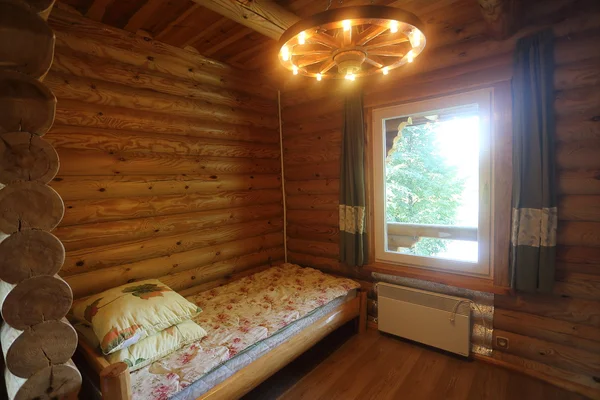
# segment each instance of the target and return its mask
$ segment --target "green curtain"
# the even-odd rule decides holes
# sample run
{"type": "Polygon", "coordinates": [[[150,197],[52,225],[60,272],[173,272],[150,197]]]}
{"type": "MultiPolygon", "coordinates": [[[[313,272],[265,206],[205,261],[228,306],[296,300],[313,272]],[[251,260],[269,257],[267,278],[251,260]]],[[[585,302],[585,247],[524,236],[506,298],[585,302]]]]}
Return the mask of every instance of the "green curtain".
{"type": "Polygon", "coordinates": [[[554,281],[557,220],[557,203],[555,173],[555,144],[554,88],[553,84],[554,62],[553,52],[554,46],[553,34],[550,29],[519,40],[516,47],[512,85],[513,107],[513,198],[511,246],[511,257],[512,287],[517,290],[528,292],[551,292],[554,281]]]}
{"type": "Polygon", "coordinates": [[[349,94],[345,99],[340,178],[339,218],[340,238],[340,261],[350,266],[362,266],[368,262],[368,245],[366,236],[365,191],[365,167],[364,163],[365,141],[365,131],[362,93],[349,94]]]}

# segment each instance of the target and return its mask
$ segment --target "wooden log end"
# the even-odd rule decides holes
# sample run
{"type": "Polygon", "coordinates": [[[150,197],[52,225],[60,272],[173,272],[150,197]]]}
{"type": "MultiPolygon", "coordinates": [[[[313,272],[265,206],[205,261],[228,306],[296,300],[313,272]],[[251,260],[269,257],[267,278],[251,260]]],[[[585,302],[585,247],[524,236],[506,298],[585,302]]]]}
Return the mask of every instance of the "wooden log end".
{"type": "Polygon", "coordinates": [[[48,320],[60,320],[66,315],[72,305],[73,295],[71,289],[67,283],[56,275],[54,276],[40,276],[27,279],[15,285],[0,281],[0,299],[3,299],[1,310],[3,319],[14,328],[22,330],[48,320]]]}
{"type": "Polygon", "coordinates": [[[0,70],[0,133],[25,131],[39,135],[45,134],[53,124],[56,110],[56,99],[54,95],[48,88],[35,78],[17,72],[0,70]]]}
{"type": "Polygon", "coordinates": [[[13,183],[19,181],[34,181],[42,183],[49,183],[56,175],[59,168],[59,161],[57,152],[48,142],[36,135],[24,132],[12,132],[0,135],[0,183],[5,184],[13,183]]]}
{"type": "Polygon", "coordinates": [[[8,395],[10,399],[17,400],[29,400],[36,399],[45,400],[67,398],[67,396],[77,393],[80,389],[82,381],[81,375],[73,363],[70,360],[67,364],[49,366],[37,372],[28,379],[19,378],[14,375],[7,369],[5,369],[5,377],[8,395]]]}
{"type": "Polygon", "coordinates": [[[64,204],[59,194],[48,186],[35,182],[20,182],[6,186],[0,190],[0,232],[11,234],[26,229],[39,229],[51,231],[59,224],[64,214],[64,204]]]}
{"type": "Polygon", "coordinates": [[[63,265],[65,258],[65,249],[61,241],[49,232],[37,230],[24,230],[26,231],[17,232],[9,236],[0,243],[0,275],[0,279],[12,284],[18,283],[26,279],[38,276],[47,275],[51,276],[57,273],[63,265]]]}
{"type": "Polygon", "coordinates": [[[6,367],[17,377],[28,378],[38,371],[50,365],[64,364],[71,358],[77,348],[77,333],[67,320],[58,320],[46,321],[28,328],[23,331],[17,330],[4,323],[0,332],[6,367]]]}
{"type": "Polygon", "coordinates": [[[38,79],[45,75],[50,68],[54,55],[55,35],[44,19],[38,13],[37,6],[45,6],[42,1],[15,2],[11,1],[1,1],[0,6],[0,26],[2,26],[2,36],[0,40],[0,69],[19,72],[38,79]]]}

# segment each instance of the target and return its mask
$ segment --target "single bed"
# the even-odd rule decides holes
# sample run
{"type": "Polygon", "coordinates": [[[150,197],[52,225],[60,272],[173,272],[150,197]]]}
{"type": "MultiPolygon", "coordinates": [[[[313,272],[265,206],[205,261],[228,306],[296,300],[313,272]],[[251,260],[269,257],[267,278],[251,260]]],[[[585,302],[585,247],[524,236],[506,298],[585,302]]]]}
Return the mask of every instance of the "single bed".
{"type": "Polygon", "coordinates": [[[355,318],[359,332],[366,328],[366,293],[361,292],[357,283],[348,279],[332,277],[313,269],[285,263],[226,285],[187,298],[205,310],[194,320],[207,330],[208,335],[200,341],[184,347],[156,362],[130,374],[125,363],[109,364],[99,352],[81,338],[79,349],[98,378],[104,399],[162,400],[221,399],[239,398],[307,350],[332,331],[355,318]]]}

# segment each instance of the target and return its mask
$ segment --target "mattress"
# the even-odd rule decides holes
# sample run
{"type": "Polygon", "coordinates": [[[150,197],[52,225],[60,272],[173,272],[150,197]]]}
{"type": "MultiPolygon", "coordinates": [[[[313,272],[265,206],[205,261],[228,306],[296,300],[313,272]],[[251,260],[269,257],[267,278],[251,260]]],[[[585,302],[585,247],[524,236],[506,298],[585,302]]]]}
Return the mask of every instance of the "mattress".
{"type": "Polygon", "coordinates": [[[320,271],[291,264],[284,264],[189,298],[204,310],[194,320],[207,331],[207,336],[200,341],[186,346],[166,357],[133,373],[131,377],[133,400],[195,399],[269,351],[284,342],[340,305],[356,295],[359,284],[353,281],[324,274],[320,271]]]}
{"type": "Polygon", "coordinates": [[[185,389],[175,394],[171,399],[174,400],[194,400],[208,391],[251,363],[286,341],[320,319],[345,302],[350,300],[356,296],[356,288],[346,295],[337,298],[325,305],[320,307],[302,318],[281,329],[273,335],[256,343],[237,355],[218,366],[185,389]]]}

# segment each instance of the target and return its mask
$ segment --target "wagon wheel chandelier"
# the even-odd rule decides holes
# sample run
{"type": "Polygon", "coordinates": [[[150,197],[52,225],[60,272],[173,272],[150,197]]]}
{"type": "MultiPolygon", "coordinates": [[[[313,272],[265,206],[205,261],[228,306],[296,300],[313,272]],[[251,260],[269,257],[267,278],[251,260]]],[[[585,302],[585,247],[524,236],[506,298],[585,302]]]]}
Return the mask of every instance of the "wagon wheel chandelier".
{"type": "Polygon", "coordinates": [[[319,81],[323,79],[337,79],[344,78],[352,81],[359,77],[377,74],[387,75],[390,71],[414,60],[425,47],[426,39],[422,31],[423,23],[413,14],[397,8],[370,5],[339,8],[325,11],[298,22],[285,31],[280,40],[279,60],[283,66],[297,75],[312,77],[319,81]]]}

